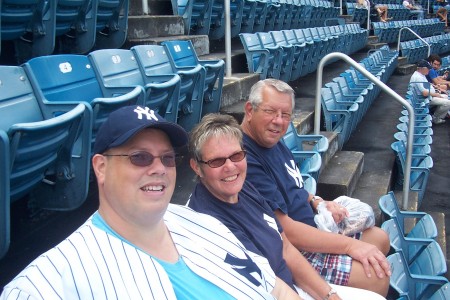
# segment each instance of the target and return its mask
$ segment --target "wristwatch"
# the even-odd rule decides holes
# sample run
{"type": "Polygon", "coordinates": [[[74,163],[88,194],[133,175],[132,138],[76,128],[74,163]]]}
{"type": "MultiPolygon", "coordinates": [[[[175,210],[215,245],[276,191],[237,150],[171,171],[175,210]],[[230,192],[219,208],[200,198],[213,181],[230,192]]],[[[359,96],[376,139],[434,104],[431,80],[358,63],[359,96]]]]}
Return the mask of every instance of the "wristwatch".
{"type": "Polygon", "coordinates": [[[313,211],[315,210],[314,203],[316,201],[323,198],[319,197],[320,196],[313,196],[310,201],[309,204],[310,202],[311,207],[313,210],[313,211]]]}
{"type": "Polygon", "coordinates": [[[337,291],[332,288],[331,289],[328,293],[323,299],[324,300],[329,300],[329,299],[332,295],[337,294],[337,291]]]}

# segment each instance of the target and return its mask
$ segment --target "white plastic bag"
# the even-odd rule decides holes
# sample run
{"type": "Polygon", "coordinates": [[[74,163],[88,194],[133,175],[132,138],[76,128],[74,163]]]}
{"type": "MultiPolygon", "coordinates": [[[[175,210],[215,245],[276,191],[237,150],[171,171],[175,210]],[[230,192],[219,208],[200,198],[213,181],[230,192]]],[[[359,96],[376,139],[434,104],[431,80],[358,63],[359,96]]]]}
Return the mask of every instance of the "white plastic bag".
{"type": "Polygon", "coordinates": [[[326,208],[325,202],[320,202],[317,208],[318,213],[314,218],[318,228],[325,231],[343,234],[349,236],[365,230],[374,226],[375,224],[375,219],[372,207],[358,199],[352,198],[345,196],[341,196],[333,200],[336,202],[345,207],[350,215],[338,224],[335,223],[331,213],[326,208]]]}

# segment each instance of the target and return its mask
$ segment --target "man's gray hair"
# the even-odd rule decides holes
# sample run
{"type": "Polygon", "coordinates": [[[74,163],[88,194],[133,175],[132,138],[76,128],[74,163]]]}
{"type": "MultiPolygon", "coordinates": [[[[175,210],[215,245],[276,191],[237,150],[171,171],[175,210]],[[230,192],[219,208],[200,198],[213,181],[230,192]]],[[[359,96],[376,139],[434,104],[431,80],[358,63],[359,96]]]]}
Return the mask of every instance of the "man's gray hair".
{"type": "Polygon", "coordinates": [[[243,135],[240,127],[236,119],[230,115],[222,115],[217,113],[205,115],[200,122],[194,128],[190,133],[189,142],[189,151],[192,158],[198,161],[202,159],[202,149],[204,144],[212,137],[219,137],[228,136],[235,137],[239,142],[242,149],[243,145],[243,135]]]}
{"type": "Polygon", "coordinates": [[[285,93],[290,95],[292,100],[292,109],[295,105],[295,93],[291,86],[281,80],[269,78],[271,79],[267,79],[261,80],[254,84],[250,90],[249,101],[252,107],[257,107],[262,101],[262,95],[264,87],[272,87],[278,91],[278,92],[285,93]]]}

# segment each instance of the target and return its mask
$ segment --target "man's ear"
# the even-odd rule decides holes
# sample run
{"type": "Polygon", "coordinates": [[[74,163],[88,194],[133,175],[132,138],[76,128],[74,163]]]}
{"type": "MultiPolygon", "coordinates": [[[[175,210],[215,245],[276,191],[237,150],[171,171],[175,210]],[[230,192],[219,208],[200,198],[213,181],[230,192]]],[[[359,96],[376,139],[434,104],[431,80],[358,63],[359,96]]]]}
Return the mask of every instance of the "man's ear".
{"type": "Polygon", "coordinates": [[[92,161],[92,167],[95,173],[98,182],[103,182],[105,177],[106,169],[107,159],[105,156],[98,154],[97,154],[93,156],[92,161]]]}
{"type": "Polygon", "coordinates": [[[190,165],[193,170],[200,178],[203,177],[203,173],[197,161],[192,158],[190,160],[190,165]]]}
{"type": "Polygon", "coordinates": [[[248,101],[247,101],[244,106],[244,111],[246,116],[248,117],[252,115],[254,110],[252,104],[248,101]]]}

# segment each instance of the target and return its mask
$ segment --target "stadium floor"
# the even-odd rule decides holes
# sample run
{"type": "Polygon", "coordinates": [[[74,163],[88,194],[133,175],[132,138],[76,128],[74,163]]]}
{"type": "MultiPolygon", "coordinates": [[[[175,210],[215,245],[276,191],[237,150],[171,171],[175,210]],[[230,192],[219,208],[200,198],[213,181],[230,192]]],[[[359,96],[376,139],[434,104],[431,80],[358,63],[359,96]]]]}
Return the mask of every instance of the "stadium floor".
{"type": "MultiPolygon", "coordinates": [[[[33,259],[62,240],[79,226],[94,212],[98,205],[96,182],[93,182],[86,202],[79,209],[68,212],[40,212],[31,216],[24,201],[12,204],[12,222],[11,245],[8,253],[0,262],[0,289],[33,259]]],[[[375,159],[364,159],[366,167],[377,168],[377,162],[380,158],[380,150],[385,155],[393,155],[391,151],[383,151],[390,148],[401,106],[383,93],[381,93],[349,141],[343,149],[365,152],[365,158],[369,158],[372,154],[375,159]]],[[[434,132],[432,150],[434,165],[429,179],[428,188],[421,210],[426,211],[437,211],[446,213],[446,228],[450,228],[450,187],[450,119],[445,124],[433,127],[434,132]]],[[[186,160],[178,169],[177,187],[172,202],[180,204],[184,204],[187,200],[195,182],[195,178],[186,160]]],[[[291,83],[300,97],[312,97],[314,92],[313,88],[316,74],[312,73],[297,82],[291,83]],[[308,91],[305,87],[309,87],[308,91]]],[[[387,85],[401,95],[405,94],[410,75],[401,75],[393,74],[387,85]]],[[[335,76],[348,67],[343,63],[337,62],[325,67],[325,73],[324,82],[335,76]]],[[[447,232],[447,241],[449,237],[447,232]]]]}

